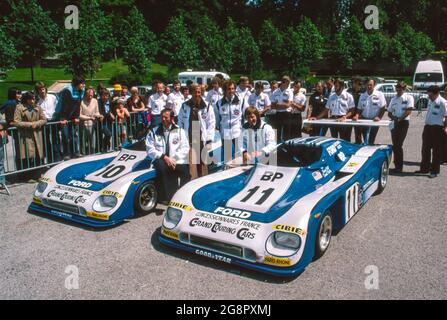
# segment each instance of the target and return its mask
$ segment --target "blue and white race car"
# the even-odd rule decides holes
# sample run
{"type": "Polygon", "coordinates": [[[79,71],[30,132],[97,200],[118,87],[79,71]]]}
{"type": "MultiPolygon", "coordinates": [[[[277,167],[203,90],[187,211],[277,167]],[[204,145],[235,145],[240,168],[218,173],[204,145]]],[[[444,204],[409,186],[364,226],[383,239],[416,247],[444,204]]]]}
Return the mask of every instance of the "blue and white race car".
{"type": "MultiPolygon", "coordinates": [[[[95,227],[106,227],[114,225],[140,214],[145,214],[154,210],[158,201],[162,199],[156,175],[156,171],[151,164],[152,160],[147,155],[144,139],[129,145],[118,152],[97,155],[65,161],[46,172],[39,182],[34,193],[33,199],[28,211],[47,214],[95,227]]],[[[209,168],[211,173],[219,169],[222,164],[215,162],[209,168]]],[[[220,152],[220,145],[213,143],[212,150],[220,152]]]]}
{"type": "Polygon", "coordinates": [[[342,140],[322,137],[309,137],[291,140],[278,145],[275,152],[277,165],[258,164],[238,167],[191,181],[176,193],[170,203],[164,217],[160,238],[161,243],[209,258],[280,276],[290,276],[298,274],[314,259],[323,255],[328,248],[333,231],[340,229],[361,209],[372,195],[382,192],[387,183],[389,165],[392,154],[392,147],[387,145],[369,146],[355,145],[342,140]]]}

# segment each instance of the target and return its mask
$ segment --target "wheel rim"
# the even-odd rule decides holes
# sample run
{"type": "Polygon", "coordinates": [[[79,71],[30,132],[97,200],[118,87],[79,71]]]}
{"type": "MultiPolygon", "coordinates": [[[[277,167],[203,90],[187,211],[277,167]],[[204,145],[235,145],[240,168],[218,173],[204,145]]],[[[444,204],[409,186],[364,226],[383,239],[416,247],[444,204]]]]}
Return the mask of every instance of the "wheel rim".
{"type": "Polygon", "coordinates": [[[156,201],[157,195],[155,187],[150,184],[143,187],[140,193],[139,199],[139,203],[141,208],[146,211],[153,209],[156,204],[156,201]]]}
{"type": "Polygon", "coordinates": [[[332,229],[332,223],[331,219],[329,215],[326,215],[322,222],[320,227],[319,238],[319,243],[320,249],[323,253],[326,250],[329,245],[331,239],[332,229]]]}
{"type": "Polygon", "coordinates": [[[381,185],[383,189],[386,186],[388,178],[388,163],[385,161],[382,166],[381,177],[381,185]]]}

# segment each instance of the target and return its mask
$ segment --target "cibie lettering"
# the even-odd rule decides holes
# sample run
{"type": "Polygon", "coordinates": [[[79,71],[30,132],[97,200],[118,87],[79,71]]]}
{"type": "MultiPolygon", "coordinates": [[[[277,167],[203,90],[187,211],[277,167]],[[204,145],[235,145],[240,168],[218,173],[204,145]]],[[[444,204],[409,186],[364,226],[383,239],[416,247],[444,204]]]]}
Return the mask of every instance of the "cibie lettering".
{"type": "Polygon", "coordinates": [[[74,180],[72,180],[67,184],[69,185],[76,186],[74,187],[79,187],[87,189],[91,187],[93,185],[90,183],[74,180]]]}
{"type": "Polygon", "coordinates": [[[219,208],[215,209],[214,213],[218,213],[226,216],[235,217],[245,219],[249,218],[251,215],[251,213],[244,211],[233,209],[221,207],[217,207],[219,208]]]}

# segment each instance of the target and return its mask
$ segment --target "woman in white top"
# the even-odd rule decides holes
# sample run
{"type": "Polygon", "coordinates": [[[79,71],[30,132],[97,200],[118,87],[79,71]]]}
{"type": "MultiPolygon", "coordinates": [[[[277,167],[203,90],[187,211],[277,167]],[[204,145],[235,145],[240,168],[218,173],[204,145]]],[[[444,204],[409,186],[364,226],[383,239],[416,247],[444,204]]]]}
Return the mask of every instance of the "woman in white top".
{"type": "Polygon", "coordinates": [[[96,152],[96,136],[95,134],[96,122],[98,119],[102,120],[102,116],[99,112],[98,101],[94,97],[94,89],[90,86],[86,91],[84,98],[81,102],[80,109],[80,116],[82,131],[82,154],[85,155],[91,154],[96,152]]]}

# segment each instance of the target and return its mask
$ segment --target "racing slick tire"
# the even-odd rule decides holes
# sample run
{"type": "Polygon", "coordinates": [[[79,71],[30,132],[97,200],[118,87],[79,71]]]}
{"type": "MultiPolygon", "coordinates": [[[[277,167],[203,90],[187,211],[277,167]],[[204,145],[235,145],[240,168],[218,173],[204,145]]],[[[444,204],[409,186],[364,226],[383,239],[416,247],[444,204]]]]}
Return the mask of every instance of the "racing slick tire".
{"type": "Polygon", "coordinates": [[[376,195],[381,194],[385,188],[387,184],[389,176],[389,164],[387,159],[385,159],[381,166],[379,178],[378,183],[379,181],[377,191],[373,194],[376,195]]]}
{"type": "Polygon", "coordinates": [[[151,212],[155,209],[158,199],[158,194],[157,189],[153,181],[149,181],[142,184],[137,190],[135,194],[134,201],[134,207],[136,215],[142,215],[147,214],[151,212]]]}
{"type": "Polygon", "coordinates": [[[333,228],[333,222],[332,215],[330,211],[326,211],[323,218],[321,220],[318,227],[315,242],[315,251],[314,260],[319,259],[327,250],[330,244],[332,236],[333,228]]]}

